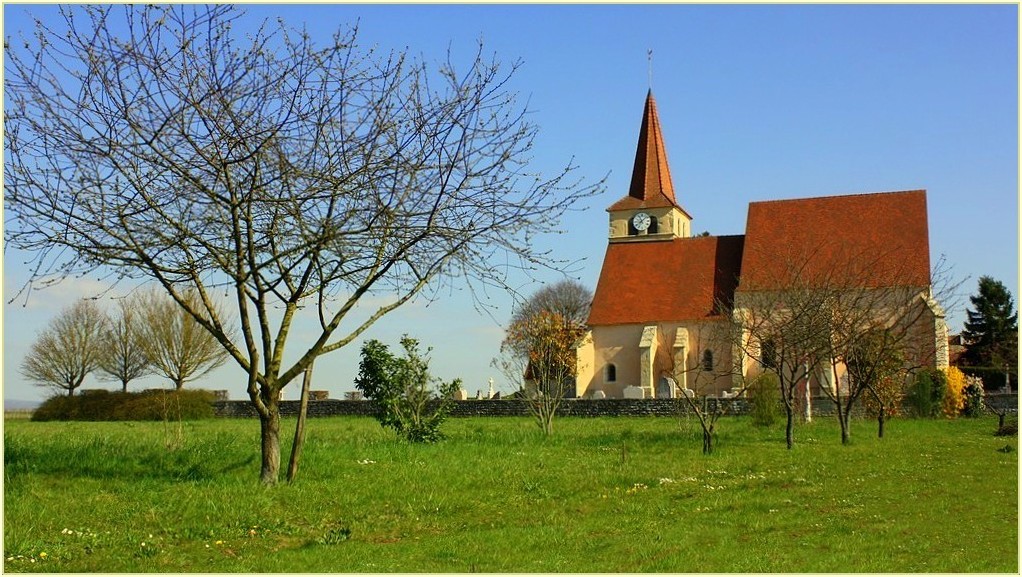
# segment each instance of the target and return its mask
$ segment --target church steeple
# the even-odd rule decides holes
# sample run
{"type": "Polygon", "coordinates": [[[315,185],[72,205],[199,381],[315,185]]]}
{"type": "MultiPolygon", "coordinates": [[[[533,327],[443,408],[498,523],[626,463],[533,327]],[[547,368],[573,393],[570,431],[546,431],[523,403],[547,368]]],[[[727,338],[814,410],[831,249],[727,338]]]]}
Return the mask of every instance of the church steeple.
{"type": "Polygon", "coordinates": [[[610,237],[612,241],[625,240],[662,240],[687,237],[691,234],[690,229],[691,217],[677,202],[668,163],[666,149],[653,95],[651,88],[646,97],[628,194],[609,207],[610,217],[610,237]]]}
{"type": "Polygon", "coordinates": [[[677,205],[667,159],[666,151],[652,91],[651,88],[647,95],[641,124],[629,192],[629,196],[647,202],[656,202],[658,196],[662,195],[668,199],[672,205],[677,205]]]}

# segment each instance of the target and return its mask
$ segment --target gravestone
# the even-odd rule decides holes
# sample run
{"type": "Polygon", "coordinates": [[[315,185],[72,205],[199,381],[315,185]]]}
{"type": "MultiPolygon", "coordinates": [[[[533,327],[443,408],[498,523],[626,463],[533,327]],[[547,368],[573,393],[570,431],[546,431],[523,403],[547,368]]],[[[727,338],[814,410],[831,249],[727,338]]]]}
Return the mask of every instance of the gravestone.
{"type": "Polygon", "coordinates": [[[656,398],[661,399],[667,399],[674,398],[674,392],[676,387],[676,383],[674,379],[669,377],[662,377],[659,382],[656,391],[656,398]]]}
{"type": "Polygon", "coordinates": [[[634,386],[634,385],[625,388],[623,392],[624,398],[629,399],[641,399],[645,398],[645,391],[642,387],[634,386]]]}

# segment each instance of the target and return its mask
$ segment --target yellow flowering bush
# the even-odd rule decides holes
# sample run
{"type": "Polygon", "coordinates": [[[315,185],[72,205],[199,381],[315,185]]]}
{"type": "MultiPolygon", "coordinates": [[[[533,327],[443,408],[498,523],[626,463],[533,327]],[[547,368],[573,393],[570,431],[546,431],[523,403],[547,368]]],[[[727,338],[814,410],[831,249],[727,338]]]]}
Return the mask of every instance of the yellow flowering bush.
{"type": "Polygon", "coordinates": [[[942,410],[945,416],[951,418],[955,418],[961,413],[965,406],[965,398],[964,391],[966,387],[966,378],[963,372],[956,367],[952,366],[945,370],[947,383],[944,396],[942,402],[942,410]]]}

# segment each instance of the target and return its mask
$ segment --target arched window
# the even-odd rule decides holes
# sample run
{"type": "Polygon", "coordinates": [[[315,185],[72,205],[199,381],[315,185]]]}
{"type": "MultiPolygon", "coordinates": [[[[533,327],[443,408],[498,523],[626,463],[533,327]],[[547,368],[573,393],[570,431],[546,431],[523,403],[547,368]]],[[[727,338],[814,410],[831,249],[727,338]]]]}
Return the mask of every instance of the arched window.
{"type": "Polygon", "coordinates": [[[657,234],[659,225],[657,217],[651,215],[650,217],[651,222],[647,230],[647,234],[657,234]]]}
{"type": "Polygon", "coordinates": [[[616,382],[616,366],[611,363],[605,366],[604,382],[616,382]]]}
{"type": "Polygon", "coordinates": [[[774,341],[771,339],[767,339],[761,342],[761,365],[765,368],[776,368],[776,349],[774,341]]]}
{"type": "Polygon", "coordinates": [[[714,359],[713,354],[711,350],[708,349],[703,352],[702,362],[704,370],[708,371],[712,371],[714,366],[714,359]]]}

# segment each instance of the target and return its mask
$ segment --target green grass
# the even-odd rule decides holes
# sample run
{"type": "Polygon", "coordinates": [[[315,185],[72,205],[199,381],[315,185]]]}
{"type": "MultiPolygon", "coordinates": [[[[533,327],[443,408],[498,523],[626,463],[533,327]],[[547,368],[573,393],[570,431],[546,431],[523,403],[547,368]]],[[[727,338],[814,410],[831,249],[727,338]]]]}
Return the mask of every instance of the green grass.
{"type": "Polygon", "coordinates": [[[450,439],[432,447],[403,444],[368,418],[311,419],[298,484],[267,489],[258,485],[258,423],[254,420],[211,420],[172,425],[160,423],[39,423],[5,420],[4,571],[97,572],[1018,572],[1018,452],[997,452],[1017,439],[992,436],[997,420],[891,421],[885,440],[876,440],[872,422],[854,422],[851,445],[841,447],[836,423],[826,420],[798,427],[795,450],[784,449],[783,428],[760,429],[741,418],[722,420],[716,454],[703,457],[697,424],[666,418],[558,419],[553,439],[543,439],[529,419],[449,419],[444,428],[450,439]]]}

